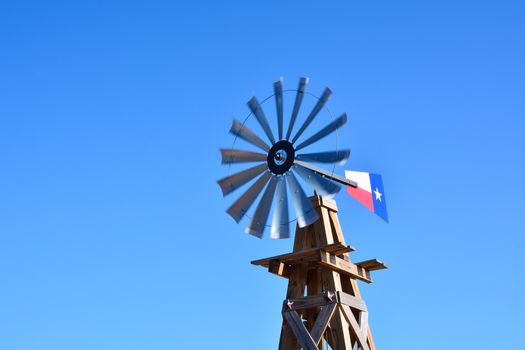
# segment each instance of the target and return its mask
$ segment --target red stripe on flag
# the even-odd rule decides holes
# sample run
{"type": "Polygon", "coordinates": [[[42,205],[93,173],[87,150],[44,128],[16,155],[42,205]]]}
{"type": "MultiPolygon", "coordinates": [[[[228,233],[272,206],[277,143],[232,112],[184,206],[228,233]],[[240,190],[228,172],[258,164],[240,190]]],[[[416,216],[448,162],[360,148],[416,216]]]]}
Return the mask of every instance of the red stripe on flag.
{"type": "Polygon", "coordinates": [[[373,204],[372,193],[368,192],[367,191],[360,188],[356,188],[349,186],[346,187],[346,188],[349,195],[353,197],[365,206],[371,211],[373,212],[374,211],[373,204]]]}

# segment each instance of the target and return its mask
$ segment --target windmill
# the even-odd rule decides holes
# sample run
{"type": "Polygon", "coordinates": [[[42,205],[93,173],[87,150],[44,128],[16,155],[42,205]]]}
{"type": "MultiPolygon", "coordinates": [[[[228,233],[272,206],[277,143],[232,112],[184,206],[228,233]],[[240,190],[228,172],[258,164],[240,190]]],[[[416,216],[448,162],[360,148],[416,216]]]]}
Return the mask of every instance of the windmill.
{"type": "MultiPolygon", "coordinates": [[[[319,97],[306,92],[307,78],[301,78],[296,90],[283,90],[282,79],[274,83],[274,93],[260,103],[254,95],[247,103],[251,112],[243,123],[234,119],[230,131],[235,137],[234,146],[237,139],[242,139],[257,150],[226,148],[220,149],[223,164],[254,163],[247,168],[217,181],[225,197],[244,186],[248,186],[226,211],[237,222],[249,216],[249,222],[245,232],[260,238],[269,227],[271,238],[288,238],[290,234],[290,222],[297,221],[293,252],[277,256],[252,261],[252,264],[265,267],[270,272],[289,280],[287,293],[282,310],[283,320],[279,349],[324,349],[326,344],[334,350],[349,350],[357,347],[364,350],[376,349],[368,324],[368,312],[359,292],[357,280],[372,283],[371,271],[387,268],[384,263],[376,259],[352,263],[348,254],[356,249],[346,244],[337,215],[338,209],[332,197],[340,191],[341,185],[346,186],[350,194],[361,189],[358,182],[335,174],[334,166],[347,161],[351,150],[330,149],[312,153],[308,148],[337,132],[348,120],[345,113],[326,124],[308,137],[303,137],[323,110],[332,93],[327,87],[319,97]],[[283,93],[296,93],[288,127],[284,129],[283,93]],[[274,134],[262,105],[274,98],[277,123],[277,134],[274,134]],[[305,95],[314,99],[314,105],[303,120],[300,116],[304,114],[301,108],[305,95]],[[260,136],[245,123],[253,116],[264,135],[260,136]],[[314,196],[308,198],[300,181],[314,190],[314,196]],[[317,164],[332,166],[332,171],[326,170],[317,164]],[[288,192],[291,198],[292,208],[288,206],[288,192]],[[289,211],[295,212],[295,219],[291,220],[289,211]],[[251,209],[259,197],[258,205],[251,209]]],[[[366,174],[353,172],[347,174],[366,174]]]]}

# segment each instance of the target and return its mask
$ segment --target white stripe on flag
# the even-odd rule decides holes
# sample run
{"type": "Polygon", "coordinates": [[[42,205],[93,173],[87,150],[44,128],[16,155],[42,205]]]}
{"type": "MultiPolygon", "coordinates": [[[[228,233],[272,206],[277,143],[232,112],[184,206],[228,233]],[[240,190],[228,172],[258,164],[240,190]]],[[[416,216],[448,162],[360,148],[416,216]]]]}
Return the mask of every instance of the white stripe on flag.
{"type": "Polygon", "coordinates": [[[348,171],[349,170],[345,171],[345,177],[350,180],[357,182],[359,188],[371,193],[371,191],[372,193],[369,173],[366,172],[348,171]]]}

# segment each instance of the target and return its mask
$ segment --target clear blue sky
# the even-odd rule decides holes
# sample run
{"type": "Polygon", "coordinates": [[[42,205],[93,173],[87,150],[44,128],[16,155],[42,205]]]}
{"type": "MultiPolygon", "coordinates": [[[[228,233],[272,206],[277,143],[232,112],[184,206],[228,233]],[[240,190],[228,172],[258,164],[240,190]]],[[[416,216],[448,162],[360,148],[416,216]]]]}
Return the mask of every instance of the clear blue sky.
{"type": "Polygon", "coordinates": [[[390,224],[386,224],[343,193],[337,196],[342,225],[348,242],[357,248],[353,259],[381,258],[391,269],[376,273],[374,284],[362,287],[378,349],[524,349],[524,259],[525,131],[525,2],[524,1],[334,1],[194,2],[68,1],[2,2],[0,15],[0,350],[276,349],[280,327],[280,308],[287,283],[248,262],[253,259],[289,251],[293,241],[259,240],[243,233],[246,222],[239,226],[223,212],[234,198],[223,198],[215,181],[228,173],[220,164],[219,147],[230,146],[233,138],[227,133],[232,117],[241,118],[247,114],[246,102],[254,92],[261,98],[272,93],[272,83],[283,75],[286,88],[294,88],[300,75],[310,77],[309,91],[319,94],[326,85],[335,92],[328,107],[336,114],[348,112],[350,122],[340,133],[342,145],[352,149],[352,158],[338,172],[350,169],[382,173],[388,199],[390,224]]]}

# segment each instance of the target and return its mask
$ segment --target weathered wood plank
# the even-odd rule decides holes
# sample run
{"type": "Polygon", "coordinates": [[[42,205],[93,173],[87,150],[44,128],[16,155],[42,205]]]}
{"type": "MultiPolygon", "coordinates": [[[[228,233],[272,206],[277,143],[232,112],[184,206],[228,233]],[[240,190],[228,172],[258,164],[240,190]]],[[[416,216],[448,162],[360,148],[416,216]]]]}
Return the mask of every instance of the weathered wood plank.
{"type": "Polygon", "coordinates": [[[287,302],[293,302],[292,308],[298,310],[307,308],[320,307],[324,306],[328,304],[332,303],[332,301],[328,300],[325,295],[317,295],[313,296],[309,296],[299,297],[291,299],[284,300],[284,305],[287,309],[287,302]]]}
{"type": "Polygon", "coordinates": [[[387,269],[388,267],[385,263],[377,259],[369,259],[371,260],[361,261],[354,264],[365,269],[369,271],[381,270],[382,269],[387,269]]]}
{"type": "Polygon", "coordinates": [[[320,265],[328,268],[336,272],[358,279],[367,283],[372,283],[372,280],[370,274],[366,269],[359,267],[352,263],[336,256],[325,251],[318,251],[317,261],[320,265]]]}
{"type": "Polygon", "coordinates": [[[360,328],[362,332],[365,336],[366,337],[368,333],[368,312],[364,311],[359,314],[359,322],[360,328]]]}
{"type": "Polygon", "coordinates": [[[344,312],[343,313],[346,319],[350,325],[350,327],[353,333],[356,337],[359,344],[362,350],[370,350],[369,345],[368,347],[367,339],[366,335],[362,330],[354,316],[349,306],[342,304],[341,307],[342,308],[344,312]]]}
{"type": "Polygon", "coordinates": [[[297,252],[312,247],[309,247],[306,241],[308,232],[308,226],[302,228],[297,225],[296,226],[295,237],[294,241],[293,252],[297,252]]]}
{"type": "Polygon", "coordinates": [[[336,241],[342,242],[344,245],[345,239],[344,241],[344,236],[339,222],[337,213],[333,211],[329,211],[329,217],[333,227],[334,236],[337,237],[336,241]]]}
{"type": "Polygon", "coordinates": [[[324,207],[329,209],[334,212],[337,212],[338,210],[335,200],[326,197],[318,196],[313,196],[315,197],[310,197],[310,200],[314,208],[319,208],[324,207]]]}
{"type": "Polygon", "coordinates": [[[317,344],[314,341],[306,328],[303,323],[298,313],[294,310],[290,311],[283,312],[283,318],[287,321],[299,344],[303,350],[318,350],[317,344]]]}
{"type": "Polygon", "coordinates": [[[349,252],[356,251],[352,246],[346,246],[340,243],[334,243],[326,245],[320,247],[305,249],[289,253],[266,258],[251,261],[251,264],[256,265],[267,267],[272,260],[277,260],[286,263],[291,264],[294,260],[298,260],[302,258],[309,257],[314,257],[318,251],[323,250],[331,253],[335,255],[343,254],[349,252]]]}
{"type": "Polygon", "coordinates": [[[307,266],[297,265],[290,268],[290,276],[286,299],[294,299],[303,296],[305,291],[307,274],[307,266]]]}
{"type": "Polygon", "coordinates": [[[338,291],[336,294],[339,302],[361,311],[367,311],[367,308],[365,302],[361,299],[344,292],[338,291]]]}
{"type": "Polygon", "coordinates": [[[268,270],[269,272],[285,278],[289,278],[290,274],[290,266],[277,260],[271,260],[268,265],[268,270]]]}
{"type": "Polygon", "coordinates": [[[316,345],[321,341],[324,333],[333,315],[336,310],[337,304],[335,303],[324,306],[318,315],[310,334],[316,345]]]}
{"type": "Polygon", "coordinates": [[[327,208],[321,207],[318,211],[320,218],[313,224],[314,228],[314,233],[319,247],[325,245],[329,245],[340,242],[339,239],[335,239],[332,232],[331,224],[329,216],[329,211],[327,208]]]}
{"type": "Polygon", "coordinates": [[[373,339],[370,327],[368,327],[367,334],[368,335],[367,338],[370,349],[371,350],[376,350],[375,344],[373,339]]]}

